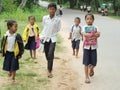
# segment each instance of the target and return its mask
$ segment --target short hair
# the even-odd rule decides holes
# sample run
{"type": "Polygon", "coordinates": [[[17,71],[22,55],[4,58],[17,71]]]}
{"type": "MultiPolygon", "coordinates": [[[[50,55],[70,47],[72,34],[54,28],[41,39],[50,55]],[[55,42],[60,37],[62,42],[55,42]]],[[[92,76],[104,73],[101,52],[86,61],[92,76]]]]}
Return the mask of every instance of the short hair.
{"type": "Polygon", "coordinates": [[[76,21],[76,19],[80,21],[79,22],[82,20],[78,17],[75,18],[76,21]]]}
{"type": "Polygon", "coordinates": [[[88,16],[90,15],[93,19],[94,20],[95,20],[94,15],[89,13],[90,14],[86,14],[85,17],[85,21],[87,17],[88,16]]]}
{"type": "Polygon", "coordinates": [[[12,27],[14,23],[18,23],[14,20],[8,20],[7,23],[7,27],[9,30],[11,26],[12,27]]]}
{"type": "Polygon", "coordinates": [[[48,9],[52,7],[54,7],[57,11],[57,7],[56,3],[53,3],[53,2],[47,5],[49,6],[47,7],[48,9]]]}
{"type": "Polygon", "coordinates": [[[28,20],[31,20],[29,19],[33,17],[35,21],[36,21],[36,20],[35,16],[31,15],[32,16],[28,16],[28,20]]]}

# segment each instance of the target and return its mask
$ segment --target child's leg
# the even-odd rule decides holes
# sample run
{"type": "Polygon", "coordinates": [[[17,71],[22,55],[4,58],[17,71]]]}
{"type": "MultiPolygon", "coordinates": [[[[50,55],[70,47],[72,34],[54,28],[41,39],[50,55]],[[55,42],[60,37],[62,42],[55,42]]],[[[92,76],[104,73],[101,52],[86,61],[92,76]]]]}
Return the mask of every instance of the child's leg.
{"type": "Polygon", "coordinates": [[[73,55],[75,55],[75,49],[73,49],[73,55]]]}
{"type": "Polygon", "coordinates": [[[33,58],[32,54],[32,50],[30,50],[30,54],[31,58],[33,58]]]}
{"type": "Polygon", "coordinates": [[[79,49],[76,49],[76,58],[78,55],[79,49]]]}
{"type": "Polygon", "coordinates": [[[9,72],[8,75],[8,77],[11,77],[12,76],[12,72],[9,72]]]}
{"type": "Polygon", "coordinates": [[[85,65],[85,79],[86,77],[85,83],[90,83],[90,81],[88,73],[88,65],[85,65]]]}
{"type": "Polygon", "coordinates": [[[12,72],[12,84],[16,83],[15,82],[16,71],[12,71],[11,74],[12,72]]]}
{"type": "Polygon", "coordinates": [[[34,52],[34,59],[36,59],[36,50],[32,51],[34,52]]]}
{"type": "Polygon", "coordinates": [[[90,74],[88,74],[92,77],[94,74],[94,66],[92,64],[90,67],[90,74]]]}
{"type": "Polygon", "coordinates": [[[79,50],[80,40],[77,40],[76,43],[75,47],[76,49],[76,53],[75,51],[76,54],[76,58],[78,55],[79,50]]]}

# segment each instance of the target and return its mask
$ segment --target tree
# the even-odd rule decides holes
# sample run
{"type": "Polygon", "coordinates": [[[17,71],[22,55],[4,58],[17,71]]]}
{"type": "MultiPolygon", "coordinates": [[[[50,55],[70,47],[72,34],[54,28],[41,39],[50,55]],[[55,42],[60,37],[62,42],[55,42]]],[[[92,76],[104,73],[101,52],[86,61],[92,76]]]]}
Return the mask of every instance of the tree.
{"type": "Polygon", "coordinates": [[[27,0],[22,0],[20,5],[19,6],[20,9],[23,9],[26,4],[27,0]]]}
{"type": "Polygon", "coordinates": [[[2,0],[0,0],[0,13],[2,10],[2,0]]]}
{"type": "Polygon", "coordinates": [[[75,4],[75,1],[73,0],[69,0],[70,4],[70,7],[71,9],[74,8],[75,4]]]}

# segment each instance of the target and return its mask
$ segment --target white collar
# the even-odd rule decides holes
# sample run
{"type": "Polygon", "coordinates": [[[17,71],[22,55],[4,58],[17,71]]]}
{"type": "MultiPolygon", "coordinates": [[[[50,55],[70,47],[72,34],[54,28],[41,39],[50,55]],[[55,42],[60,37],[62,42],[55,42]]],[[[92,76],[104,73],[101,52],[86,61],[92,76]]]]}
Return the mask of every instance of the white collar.
{"type": "Polygon", "coordinates": [[[50,15],[46,16],[49,18],[47,19],[55,19],[56,18],[56,14],[53,18],[50,18],[50,15]]]}
{"type": "Polygon", "coordinates": [[[12,34],[9,33],[9,29],[6,33],[7,36],[16,36],[16,33],[12,34]]]}

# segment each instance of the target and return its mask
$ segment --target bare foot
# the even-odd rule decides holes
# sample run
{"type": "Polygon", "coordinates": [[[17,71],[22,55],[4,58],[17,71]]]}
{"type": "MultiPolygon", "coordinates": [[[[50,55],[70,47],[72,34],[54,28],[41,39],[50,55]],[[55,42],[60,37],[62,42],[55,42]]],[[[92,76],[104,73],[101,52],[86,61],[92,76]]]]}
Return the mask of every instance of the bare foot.
{"type": "Polygon", "coordinates": [[[94,70],[92,69],[90,69],[90,74],[89,72],[90,77],[94,76],[94,70]]]}
{"type": "Polygon", "coordinates": [[[89,84],[90,83],[90,79],[88,77],[85,81],[85,83],[89,84]]]}
{"type": "Polygon", "coordinates": [[[14,81],[13,79],[11,82],[12,85],[16,83],[15,79],[14,81]]]}
{"type": "Polygon", "coordinates": [[[53,74],[52,73],[48,73],[48,78],[52,78],[53,76],[53,74]]]}

